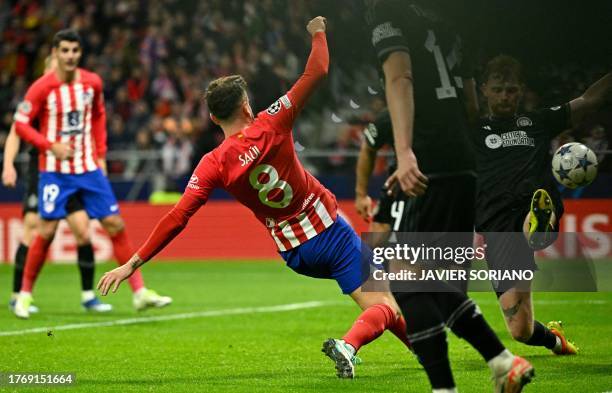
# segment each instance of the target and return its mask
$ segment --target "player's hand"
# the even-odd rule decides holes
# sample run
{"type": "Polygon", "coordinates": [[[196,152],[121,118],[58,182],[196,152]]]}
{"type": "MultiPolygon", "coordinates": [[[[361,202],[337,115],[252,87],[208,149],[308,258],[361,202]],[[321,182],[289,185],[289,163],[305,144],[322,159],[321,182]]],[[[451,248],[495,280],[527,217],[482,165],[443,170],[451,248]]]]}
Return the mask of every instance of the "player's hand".
{"type": "Polygon", "coordinates": [[[132,275],[135,270],[129,262],[115,269],[104,274],[98,283],[97,288],[100,292],[102,296],[106,296],[111,289],[114,294],[116,292],[121,282],[127,279],[132,275]]]}
{"type": "Polygon", "coordinates": [[[417,160],[412,150],[407,151],[397,155],[398,169],[385,181],[385,187],[389,195],[393,194],[394,188],[397,184],[406,195],[414,197],[424,194],[427,188],[428,178],[419,170],[417,160]]]}
{"type": "Polygon", "coordinates": [[[106,177],[107,175],[107,168],[106,159],[104,158],[98,158],[97,161],[98,166],[101,170],[106,177]]]}
{"type": "Polygon", "coordinates": [[[57,142],[53,143],[50,149],[57,159],[62,160],[64,160],[70,158],[74,156],[74,151],[72,147],[68,145],[63,143],[62,143],[57,142]]]}
{"type": "Polygon", "coordinates": [[[307,30],[313,37],[318,31],[325,32],[326,30],[326,18],[322,16],[318,16],[308,22],[307,26],[307,30]]]}
{"type": "Polygon", "coordinates": [[[355,205],[357,212],[362,218],[368,222],[372,219],[373,213],[373,208],[372,199],[367,195],[363,195],[359,196],[356,196],[355,201],[355,205]]]}
{"type": "Polygon", "coordinates": [[[6,187],[13,188],[16,186],[17,174],[15,167],[12,165],[8,165],[8,164],[3,167],[2,176],[2,184],[6,187]]]}

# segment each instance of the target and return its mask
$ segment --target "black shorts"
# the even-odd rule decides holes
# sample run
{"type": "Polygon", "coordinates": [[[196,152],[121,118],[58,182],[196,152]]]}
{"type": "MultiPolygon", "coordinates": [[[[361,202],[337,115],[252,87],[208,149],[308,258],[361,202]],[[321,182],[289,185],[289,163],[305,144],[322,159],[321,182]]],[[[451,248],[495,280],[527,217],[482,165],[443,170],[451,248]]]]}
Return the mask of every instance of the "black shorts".
{"type": "Polygon", "coordinates": [[[387,214],[389,222],[393,221],[392,230],[402,232],[473,232],[475,212],[474,208],[476,179],[473,175],[467,174],[466,175],[448,176],[436,178],[432,176],[429,181],[427,190],[424,195],[417,197],[409,197],[400,192],[398,196],[390,203],[386,201],[382,203],[379,213],[383,218],[382,207],[387,207],[387,214]]]}
{"type": "Polygon", "coordinates": [[[377,223],[386,224],[392,225],[392,231],[393,229],[393,221],[391,213],[392,206],[395,202],[394,197],[387,194],[387,190],[384,188],[382,188],[379,195],[378,201],[375,207],[373,218],[373,221],[377,223]]]}
{"type": "MultiPolygon", "coordinates": [[[[38,213],[38,183],[39,175],[37,165],[38,164],[30,162],[28,165],[27,172],[25,178],[25,192],[22,204],[22,215],[24,216],[28,213],[38,213]]],[[[69,215],[80,210],[84,210],[84,207],[77,193],[69,198],[66,205],[66,209],[67,215],[69,215]]]]}
{"type": "MultiPolygon", "coordinates": [[[[525,218],[530,210],[530,199],[517,204],[515,208],[510,207],[489,220],[477,230],[483,235],[486,245],[486,259],[489,270],[507,271],[512,270],[526,270],[537,271],[538,267],[535,261],[535,253],[528,243],[523,232],[523,226],[525,218]]],[[[516,286],[516,281],[501,281],[493,284],[498,297],[508,290],[516,286]]],[[[562,201],[554,201],[555,213],[558,223],[564,212],[562,201]]],[[[558,233],[559,226],[555,225],[554,232],[558,233]]]]}

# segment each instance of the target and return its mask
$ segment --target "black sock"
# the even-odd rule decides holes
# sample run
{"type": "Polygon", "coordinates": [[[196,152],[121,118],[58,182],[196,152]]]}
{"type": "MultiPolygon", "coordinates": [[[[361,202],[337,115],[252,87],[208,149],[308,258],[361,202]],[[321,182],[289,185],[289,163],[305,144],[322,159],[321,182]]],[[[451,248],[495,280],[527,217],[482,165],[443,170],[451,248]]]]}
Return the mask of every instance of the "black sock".
{"type": "Polygon", "coordinates": [[[13,280],[13,292],[17,293],[20,291],[21,287],[24,270],[25,263],[27,255],[28,247],[24,243],[20,243],[16,252],[15,258],[15,262],[13,280]]]}
{"type": "Polygon", "coordinates": [[[470,299],[467,298],[455,311],[449,318],[448,322],[448,326],[457,336],[466,340],[481,354],[486,361],[490,360],[506,349],[488,324],[477,307],[470,299]]]}
{"type": "Polygon", "coordinates": [[[406,320],[407,330],[407,336],[420,362],[424,366],[433,389],[450,388],[455,387],[449,360],[444,319],[437,305],[435,297],[437,293],[394,293],[406,320]]]}
{"type": "Polygon", "coordinates": [[[417,355],[421,364],[424,368],[428,376],[432,389],[447,389],[455,387],[455,385],[448,356],[448,345],[445,331],[443,330],[432,336],[422,339],[411,340],[411,344],[414,351],[417,355]]]}
{"type": "Polygon", "coordinates": [[[82,291],[93,290],[93,285],[95,265],[93,248],[91,244],[84,244],[86,245],[79,246],[77,250],[78,260],[78,265],[81,277],[82,291]]]}
{"type": "Polygon", "coordinates": [[[557,340],[557,336],[551,332],[551,331],[538,321],[534,321],[534,330],[532,336],[524,343],[531,346],[543,346],[549,349],[553,349],[555,347],[557,340]]]}

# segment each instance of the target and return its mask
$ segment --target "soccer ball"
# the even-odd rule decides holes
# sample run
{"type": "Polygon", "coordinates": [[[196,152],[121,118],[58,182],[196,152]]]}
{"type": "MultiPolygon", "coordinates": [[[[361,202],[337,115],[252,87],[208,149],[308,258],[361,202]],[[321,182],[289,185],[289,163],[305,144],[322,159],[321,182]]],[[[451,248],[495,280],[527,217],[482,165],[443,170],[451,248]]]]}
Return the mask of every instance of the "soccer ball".
{"type": "Polygon", "coordinates": [[[586,146],[580,143],[573,142],[562,145],[555,153],[552,162],[552,172],[557,181],[567,188],[573,189],[589,185],[595,178],[597,174],[597,158],[594,152],[586,146]]]}

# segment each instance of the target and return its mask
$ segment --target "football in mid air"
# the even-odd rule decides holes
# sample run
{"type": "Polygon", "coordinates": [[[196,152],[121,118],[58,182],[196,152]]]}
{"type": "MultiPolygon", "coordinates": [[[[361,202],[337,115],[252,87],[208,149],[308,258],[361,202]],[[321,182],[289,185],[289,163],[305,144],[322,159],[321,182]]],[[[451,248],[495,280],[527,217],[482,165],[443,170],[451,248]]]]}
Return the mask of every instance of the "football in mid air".
{"type": "Polygon", "coordinates": [[[580,143],[573,142],[562,145],[555,153],[552,162],[552,172],[557,181],[567,188],[573,189],[589,185],[595,178],[597,174],[597,158],[594,152],[586,146],[580,143]]]}

